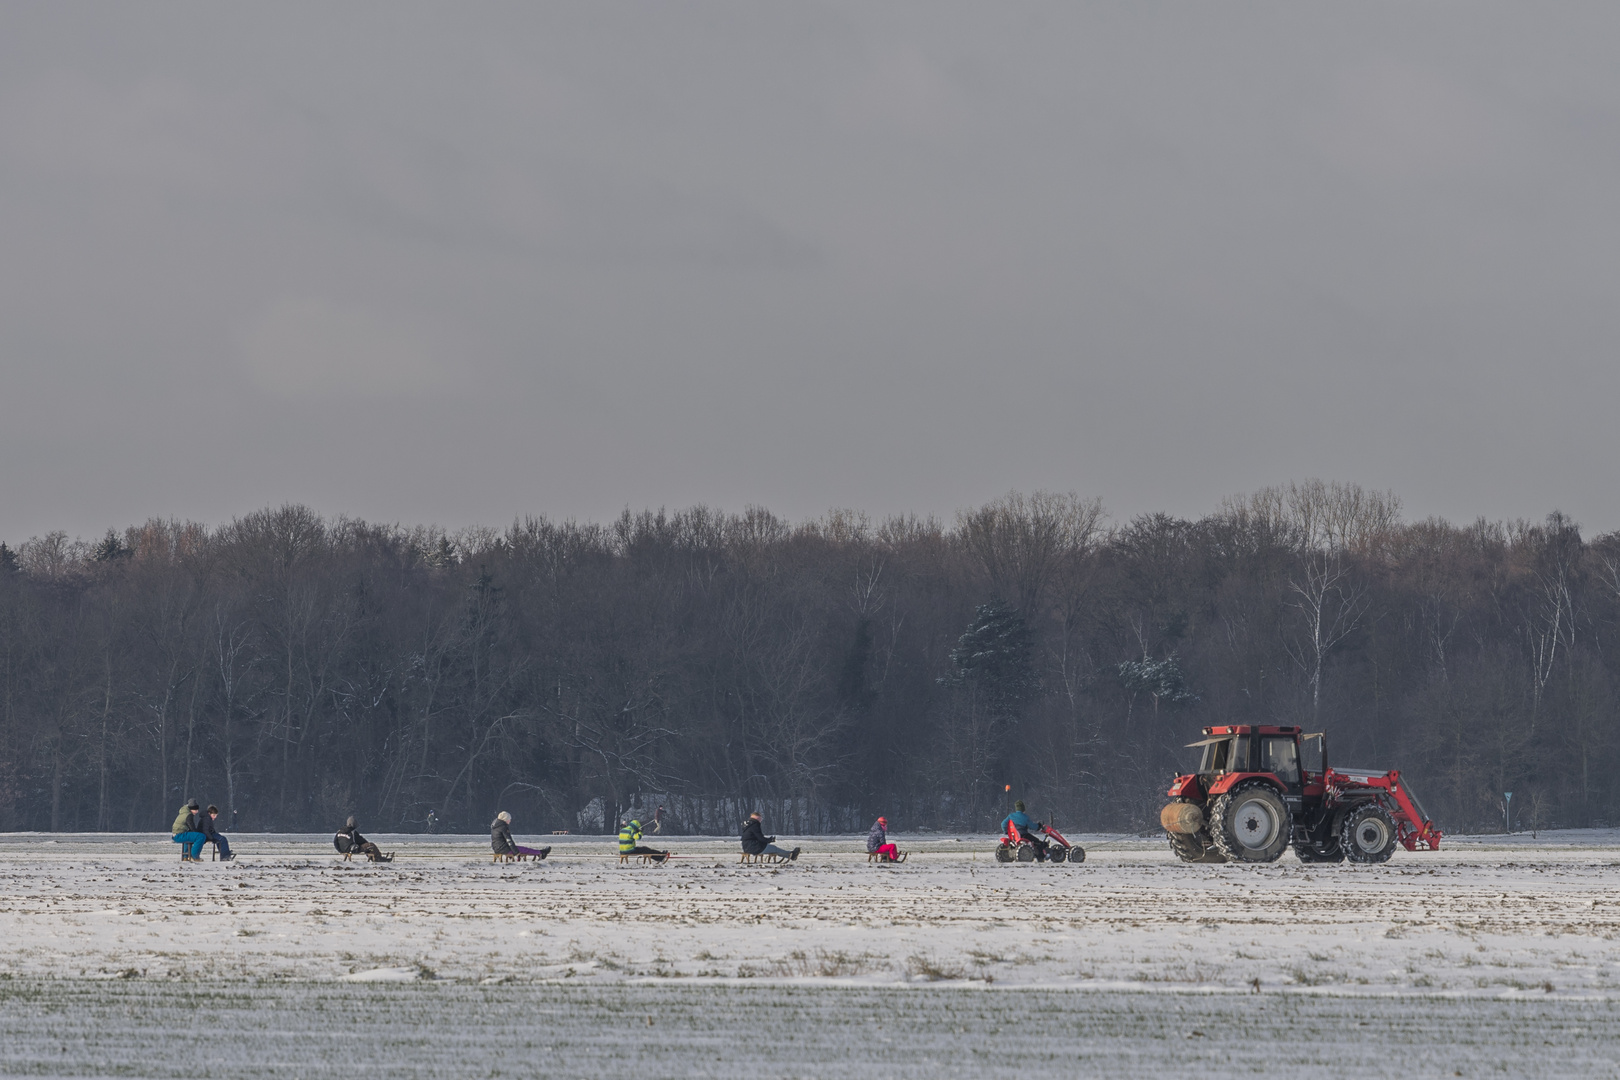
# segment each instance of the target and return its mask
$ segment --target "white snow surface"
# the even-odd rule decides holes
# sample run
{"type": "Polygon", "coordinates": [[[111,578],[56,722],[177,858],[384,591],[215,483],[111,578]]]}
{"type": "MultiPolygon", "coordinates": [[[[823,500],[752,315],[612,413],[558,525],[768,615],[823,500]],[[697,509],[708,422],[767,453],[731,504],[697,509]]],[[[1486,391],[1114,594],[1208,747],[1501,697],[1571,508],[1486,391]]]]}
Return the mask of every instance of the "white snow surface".
{"type": "Polygon", "coordinates": [[[422,969],[411,967],[384,967],[359,970],[340,977],[340,981],[351,982],[412,982],[421,977],[422,969]]]}
{"type": "Polygon", "coordinates": [[[1267,866],[1189,866],[1173,860],[1161,837],[1081,836],[1090,856],[1083,865],[997,864],[992,836],[897,838],[913,857],[898,867],[867,864],[861,837],[806,837],[799,862],[775,867],[739,866],[735,839],[668,838],[679,859],[666,867],[618,865],[611,837],[527,837],[520,843],[556,846],[545,862],[491,864],[487,837],[373,836],[397,857],[393,864],[343,863],[323,836],[243,835],[233,838],[237,861],[183,865],[167,836],[0,834],[0,976],[31,978],[178,978],[212,980],[447,980],[484,985],[558,980],[594,984],[688,980],[852,985],[948,984],[1006,987],[1224,991],[1281,990],[1319,994],[1620,998],[1620,900],[1613,888],[1620,862],[1620,833],[1588,830],[1526,836],[1449,839],[1440,853],[1398,853],[1384,866],[1304,866],[1290,856],[1267,866]]]}

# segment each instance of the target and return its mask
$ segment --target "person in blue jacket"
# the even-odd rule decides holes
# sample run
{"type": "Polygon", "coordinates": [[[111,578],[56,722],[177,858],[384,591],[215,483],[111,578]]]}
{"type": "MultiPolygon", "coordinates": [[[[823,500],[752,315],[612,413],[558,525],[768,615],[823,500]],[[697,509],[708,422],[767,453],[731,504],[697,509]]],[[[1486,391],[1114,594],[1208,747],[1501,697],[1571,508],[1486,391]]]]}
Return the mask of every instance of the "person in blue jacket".
{"type": "Polygon", "coordinates": [[[1017,826],[1021,838],[1032,844],[1038,861],[1045,861],[1047,857],[1047,845],[1038,832],[1039,826],[1027,815],[1025,803],[1019,799],[1014,805],[1014,811],[1003,821],[1003,832],[1007,832],[1009,824],[1017,826]]]}

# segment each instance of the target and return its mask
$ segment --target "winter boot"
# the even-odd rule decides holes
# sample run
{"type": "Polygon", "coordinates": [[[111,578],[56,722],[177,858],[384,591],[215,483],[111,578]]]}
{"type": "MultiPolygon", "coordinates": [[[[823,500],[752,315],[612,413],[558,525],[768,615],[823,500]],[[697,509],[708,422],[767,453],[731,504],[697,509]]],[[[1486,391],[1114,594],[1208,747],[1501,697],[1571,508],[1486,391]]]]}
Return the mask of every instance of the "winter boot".
{"type": "Polygon", "coordinates": [[[796,861],[800,854],[801,848],[796,846],[789,855],[789,861],[796,861]]]}
{"type": "Polygon", "coordinates": [[[548,856],[552,850],[552,846],[548,846],[540,849],[539,854],[536,858],[542,860],[548,856]]]}

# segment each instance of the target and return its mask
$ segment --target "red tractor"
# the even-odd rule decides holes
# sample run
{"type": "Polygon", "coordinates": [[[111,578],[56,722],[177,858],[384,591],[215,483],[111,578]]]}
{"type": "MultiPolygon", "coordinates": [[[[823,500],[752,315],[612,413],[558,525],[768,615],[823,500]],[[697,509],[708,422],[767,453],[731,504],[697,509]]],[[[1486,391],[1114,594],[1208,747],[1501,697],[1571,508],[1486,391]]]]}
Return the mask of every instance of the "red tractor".
{"type": "Polygon", "coordinates": [[[1329,767],[1323,734],[1303,734],[1300,727],[1235,725],[1203,728],[1204,739],[1189,745],[1203,750],[1197,772],[1177,776],[1168,793],[1172,801],[1160,813],[1172,850],[1185,862],[1272,862],[1291,845],[1302,863],[1381,863],[1389,859],[1397,842],[1409,850],[1437,850],[1442,836],[1397,771],[1377,772],[1329,767]]]}

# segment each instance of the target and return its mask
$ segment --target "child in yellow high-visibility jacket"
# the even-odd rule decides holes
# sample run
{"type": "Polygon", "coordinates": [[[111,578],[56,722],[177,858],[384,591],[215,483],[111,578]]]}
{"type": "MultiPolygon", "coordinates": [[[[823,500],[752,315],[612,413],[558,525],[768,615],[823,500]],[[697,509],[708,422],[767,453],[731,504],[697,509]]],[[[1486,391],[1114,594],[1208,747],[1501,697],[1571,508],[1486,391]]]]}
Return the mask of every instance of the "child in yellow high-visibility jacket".
{"type": "Polygon", "coordinates": [[[671,854],[667,851],[661,851],[639,844],[642,838],[641,823],[637,820],[632,820],[621,827],[618,836],[619,851],[621,856],[632,855],[642,855],[654,857],[657,862],[665,862],[671,854]]]}

